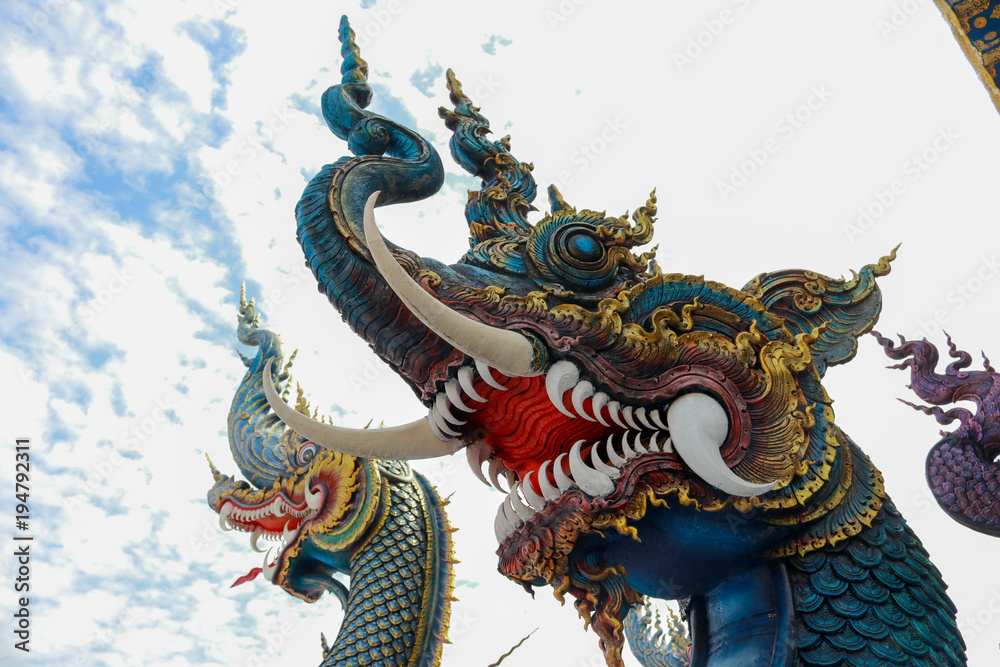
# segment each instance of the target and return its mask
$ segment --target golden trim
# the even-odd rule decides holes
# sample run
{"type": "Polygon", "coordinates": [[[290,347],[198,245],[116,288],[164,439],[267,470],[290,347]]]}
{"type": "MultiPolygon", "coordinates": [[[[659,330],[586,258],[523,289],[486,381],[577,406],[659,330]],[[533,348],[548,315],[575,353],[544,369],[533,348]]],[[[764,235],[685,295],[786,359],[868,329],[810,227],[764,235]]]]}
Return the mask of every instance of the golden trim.
{"type": "Polygon", "coordinates": [[[996,109],[1000,113],[1000,90],[986,67],[983,55],[972,43],[963,28],[960,20],[947,0],[934,0],[936,4],[951,27],[954,35],[969,61],[973,66],[979,78],[985,87],[996,109]]]}

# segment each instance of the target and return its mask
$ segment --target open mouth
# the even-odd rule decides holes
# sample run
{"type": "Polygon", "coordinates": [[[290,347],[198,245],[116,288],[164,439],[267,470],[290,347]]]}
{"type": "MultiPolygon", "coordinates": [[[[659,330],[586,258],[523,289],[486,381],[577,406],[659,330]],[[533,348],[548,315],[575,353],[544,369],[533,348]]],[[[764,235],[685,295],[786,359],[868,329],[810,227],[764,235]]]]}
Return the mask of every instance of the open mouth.
{"type": "Polygon", "coordinates": [[[634,459],[654,460],[658,469],[681,471],[687,466],[707,482],[737,487],[742,496],[769,491],[774,485],[754,485],[734,477],[725,461],[736,453],[727,439],[730,429],[726,414],[717,401],[704,394],[686,394],[643,406],[629,405],[595,389],[571,361],[563,360],[551,365],[544,376],[509,377],[479,361],[461,368],[436,396],[427,418],[436,435],[443,440],[454,438],[467,442],[466,452],[471,469],[482,481],[508,495],[498,507],[494,525],[496,538],[500,544],[528,522],[545,522],[534,517],[575,488],[594,500],[611,499],[619,488],[623,470],[634,459]],[[671,435],[671,421],[682,434],[680,449],[671,435]],[[674,403],[688,405],[678,410],[670,409],[674,403]]]}
{"type": "Polygon", "coordinates": [[[220,528],[225,531],[237,531],[249,533],[251,548],[256,552],[265,554],[262,566],[255,568],[235,582],[233,586],[247,582],[262,574],[271,582],[275,582],[278,565],[288,548],[295,542],[304,523],[319,512],[323,492],[311,490],[307,479],[303,486],[302,500],[297,502],[291,499],[285,491],[281,491],[257,503],[239,499],[232,494],[220,500],[218,508],[220,528]],[[272,548],[265,550],[259,544],[261,539],[277,543],[277,555],[271,559],[272,548]]]}

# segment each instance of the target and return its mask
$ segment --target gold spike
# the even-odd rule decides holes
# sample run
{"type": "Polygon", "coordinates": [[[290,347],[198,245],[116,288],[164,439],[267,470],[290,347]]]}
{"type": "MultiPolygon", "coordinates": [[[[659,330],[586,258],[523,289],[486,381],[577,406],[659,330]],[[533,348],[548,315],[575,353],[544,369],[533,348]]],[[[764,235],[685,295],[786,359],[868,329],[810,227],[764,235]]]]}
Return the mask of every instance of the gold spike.
{"type": "Polygon", "coordinates": [[[207,451],[205,455],[210,466],[215,482],[220,482],[224,477],[219,471],[214,464],[211,459],[207,451]]]}

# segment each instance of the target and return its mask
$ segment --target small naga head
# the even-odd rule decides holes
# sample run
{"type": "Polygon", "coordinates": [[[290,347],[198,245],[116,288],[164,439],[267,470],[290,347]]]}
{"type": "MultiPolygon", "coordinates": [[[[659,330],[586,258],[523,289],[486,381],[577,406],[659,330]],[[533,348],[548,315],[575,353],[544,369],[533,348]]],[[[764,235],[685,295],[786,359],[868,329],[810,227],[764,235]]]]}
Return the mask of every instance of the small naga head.
{"type": "Polygon", "coordinates": [[[321,289],[357,334],[407,383],[429,410],[428,417],[407,425],[362,433],[317,422],[286,406],[264,378],[272,409],[308,441],[351,455],[388,460],[443,456],[464,449],[475,474],[507,493],[495,517],[500,572],[526,587],[550,584],[561,599],[568,592],[601,639],[612,665],[622,642],[621,618],[644,595],[678,599],[704,592],[746,562],[801,554],[857,533],[878,511],[883,493],[878,472],[856,462],[863,456],[833,423],[831,401],[819,382],[828,367],[853,358],[859,335],[871,329],[882,305],[875,278],[888,273],[893,253],[844,280],[796,270],[761,274],[739,290],[696,276],[662,272],[649,252],[636,255],[632,249],[652,241],[657,199],[652,193],[630,219],[571,207],[554,187],[549,189],[550,212],[533,224],[529,221],[535,189],[531,166],[512,157],[509,139],[489,140],[489,124],[449,70],[447,78],[453,108],[439,112],[453,133],[451,156],[483,183],[465,205],[471,248],[456,264],[447,265],[385,242],[375,222],[376,207],[425,198],[438,190],[444,175],[436,150],[416,133],[365,109],[371,97],[364,64],[345,19],[341,25],[343,82],[324,93],[323,109],[328,125],[355,153],[325,167],[308,185],[297,207],[298,237],[321,289]]]}
{"type": "MultiPolygon", "coordinates": [[[[348,573],[354,547],[377,513],[380,477],[375,467],[351,456],[318,447],[284,426],[269,410],[262,389],[263,369],[282,365],[281,342],[275,334],[259,328],[254,302],[241,297],[238,336],[240,342],[260,348],[253,359],[242,357],[248,371],[234,399],[229,416],[229,436],[233,457],[247,482],[221,473],[210,463],[215,483],[208,493],[208,503],[218,514],[222,530],[248,532],[253,550],[265,554],[263,564],[235,582],[234,587],[261,575],[296,597],[313,603],[326,591],[334,593],[346,605],[347,589],[334,575],[348,573]],[[260,540],[276,543],[265,551],[260,540]]],[[[288,389],[291,359],[276,379],[288,389]]],[[[300,389],[297,408],[307,415],[310,411],[300,389]]]]}

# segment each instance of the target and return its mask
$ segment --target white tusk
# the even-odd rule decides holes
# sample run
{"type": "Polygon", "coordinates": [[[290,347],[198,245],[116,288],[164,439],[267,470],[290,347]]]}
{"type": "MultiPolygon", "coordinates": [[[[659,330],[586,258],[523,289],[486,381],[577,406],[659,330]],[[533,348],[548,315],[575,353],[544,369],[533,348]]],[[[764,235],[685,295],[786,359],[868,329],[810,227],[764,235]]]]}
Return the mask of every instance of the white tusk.
{"type": "Polygon", "coordinates": [[[511,377],[539,375],[536,353],[531,342],[523,335],[515,331],[495,328],[469,318],[451,309],[421,287],[397,262],[378,230],[374,215],[375,203],[380,192],[376,191],[367,200],[364,213],[364,232],[369,251],[380,273],[393,291],[412,313],[432,331],[458,350],[475,359],[481,361],[511,377]]]}
{"type": "Polygon", "coordinates": [[[572,476],[579,488],[592,497],[602,497],[614,490],[614,484],[608,476],[586,465],[582,458],[581,449],[585,441],[579,440],[573,446],[569,454],[569,463],[572,476]]]}
{"type": "Polygon", "coordinates": [[[713,397],[700,393],[690,393],[677,398],[668,408],[667,421],[674,449],[691,470],[708,483],[729,495],[747,497],[759,495],[773,489],[777,483],[757,484],[746,481],[734,473],[723,460],[720,449],[728,434],[728,421],[725,409],[713,397]]]}
{"type": "Polygon", "coordinates": [[[577,417],[565,407],[563,399],[564,394],[576,385],[579,380],[579,371],[573,362],[562,360],[552,365],[546,374],[546,391],[551,402],[560,412],[572,418],[577,417]]]}
{"type": "Polygon", "coordinates": [[[594,393],[594,386],[588,381],[585,380],[577,383],[572,392],[572,404],[577,413],[585,419],[593,422],[597,420],[587,414],[584,408],[583,401],[587,398],[592,397],[594,393]]]}
{"type": "Polygon", "coordinates": [[[469,397],[478,402],[487,402],[487,399],[483,397],[475,391],[473,384],[473,371],[471,367],[467,366],[463,366],[459,370],[457,374],[458,381],[462,388],[469,397]]]}
{"type": "Polygon", "coordinates": [[[400,426],[366,430],[343,428],[316,421],[288,406],[275,389],[271,375],[271,363],[264,366],[263,388],[270,407],[284,424],[306,439],[320,446],[357,457],[388,460],[396,459],[409,460],[438,457],[449,455],[461,448],[462,444],[459,440],[442,441],[434,433],[425,418],[400,426]]]}

